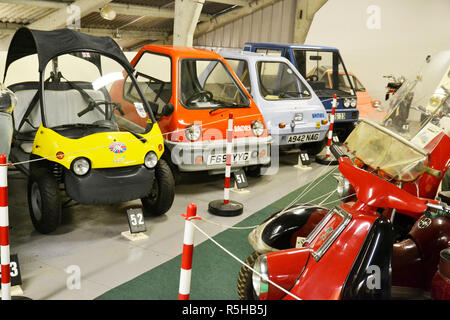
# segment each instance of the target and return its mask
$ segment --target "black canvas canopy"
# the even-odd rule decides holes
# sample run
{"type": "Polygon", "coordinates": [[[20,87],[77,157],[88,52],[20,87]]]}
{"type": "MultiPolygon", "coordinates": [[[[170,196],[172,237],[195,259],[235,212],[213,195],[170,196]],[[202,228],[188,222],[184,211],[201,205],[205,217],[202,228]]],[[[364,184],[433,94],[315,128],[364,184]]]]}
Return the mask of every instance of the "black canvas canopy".
{"type": "Polygon", "coordinates": [[[8,52],[5,69],[5,77],[10,64],[19,59],[34,54],[38,53],[39,71],[42,72],[50,60],[59,55],[75,51],[83,51],[83,50],[96,52],[113,58],[129,69],[133,69],[117,43],[111,37],[101,37],[89,35],[69,29],[62,29],[51,31],[46,31],[34,30],[24,27],[16,31],[11,41],[8,52]]]}

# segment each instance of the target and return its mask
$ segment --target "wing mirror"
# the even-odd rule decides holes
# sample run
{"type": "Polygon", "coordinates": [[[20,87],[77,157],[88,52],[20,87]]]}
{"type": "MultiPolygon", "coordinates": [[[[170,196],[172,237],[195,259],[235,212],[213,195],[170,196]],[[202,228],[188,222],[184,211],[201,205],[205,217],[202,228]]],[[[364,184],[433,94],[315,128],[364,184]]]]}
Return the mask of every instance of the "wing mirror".
{"type": "Polygon", "coordinates": [[[161,114],[163,116],[170,116],[174,111],[174,105],[169,103],[170,104],[166,104],[163,108],[161,114]]]}

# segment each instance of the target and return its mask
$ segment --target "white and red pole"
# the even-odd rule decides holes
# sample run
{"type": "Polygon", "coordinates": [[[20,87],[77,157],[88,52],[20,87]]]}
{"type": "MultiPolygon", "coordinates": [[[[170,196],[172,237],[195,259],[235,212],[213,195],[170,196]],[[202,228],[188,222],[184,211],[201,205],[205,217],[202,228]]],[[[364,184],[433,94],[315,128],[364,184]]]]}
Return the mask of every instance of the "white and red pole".
{"type": "Polygon", "coordinates": [[[224,204],[229,204],[230,192],[231,169],[232,155],[232,151],[233,129],[233,113],[229,113],[228,126],[227,132],[226,135],[227,140],[226,143],[226,161],[225,174],[224,197],[224,204]]]}
{"type": "Polygon", "coordinates": [[[328,134],[328,138],[326,154],[326,159],[328,159],[331,155],[331,149],[330,149],[332,142],[333,133],[333,129],[335,117],[335,112],[337,104],[337,98],[336,94],[334,94],[332,104],[332,110],[330,116],[330,124],[328,134]]]}
{"type": "Polygon", "coordinates": [[[185,217],[185,225],[183,247],[182,260],[180,276],[179,291],[179,300],[189,300],[190,293],[191,275],[193,254],[194,230],[191,220],[196,217],[197,208],[195,204],[191,203],[187,206],[187,211],[185,217]]]}
{"type": "Polygon", "coordinates": [[[8,203],[7,169],[7,160],[5,155],[1,154],[0,157],[0,246],[1,268],[1,296],[2,300],[11,300],[10,266],[10,258],[9,235],[8,203]]]}

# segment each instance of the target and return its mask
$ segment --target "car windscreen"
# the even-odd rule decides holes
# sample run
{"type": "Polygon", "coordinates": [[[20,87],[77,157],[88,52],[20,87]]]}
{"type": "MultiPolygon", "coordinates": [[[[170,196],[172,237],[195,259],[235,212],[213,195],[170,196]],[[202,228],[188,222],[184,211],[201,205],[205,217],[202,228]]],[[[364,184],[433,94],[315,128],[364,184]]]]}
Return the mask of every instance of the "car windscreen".
{"type": "Polygon", "coordinates": [[[249,107],[250,101],[231,74],[227,68],[220,60],[198,59],[182,59],[180,63],[180,94],[179,98],[181,103],[186,107],[190,108],[249,107]]]}
{"type": "MultiPolygon", "coordinates": [[[[122,105],[121,97],[110,95],[111,89],[116,83],[120,83],[129,75],[123,66],[113,59],[93,52],[75,52],[58,56],[48,63],[44,72],[44,97],[43,106],[45,126],[57,130],[63,130],[69,127],[97,127],[115,131],[119,130],[118,122],[121,123],[122,105]]],[[[134,97],[134,105],[144,114],[148,117],[148,110],[139,94],[134,97]]],[[[128,127],[120,127],[131,132],[142,133],[146,130],[135,126],[128,127]]],[[[128,77],[129,82],[134,80],[128,77]]],[[[33,96],[33,91],[28,93],[33,96]]]]}
{"type": "Polygon", "coordinates": [[[308,50],[293,49],[296,64],[299,71],[313,88],[321,88],[319,87],[345,92],[354,95],[354,89],[350,79],[346,71],[341,58],[338,52],[332,51],[308,50]],[[330,77],[326,74],[331,73],[330,77]]]}
{"type": "Polygon", "coordinates": [[[230,66],[239,78],[249,93],[250,91],[251,93],[251,84],[249,71],[248,64],[246,60],[235,59],[227,58],[227,61],[230,66]]]}
{"type": "Polygon", "coordinates": [[[259,61],[257,64],[257,75],[259,83],[259,89],[262,96],[267,100],[276,100],[297,99],[310,98],[311,94],[302,81],[295,73],[290,66],[283,62],[275,61],[259,61]]]}

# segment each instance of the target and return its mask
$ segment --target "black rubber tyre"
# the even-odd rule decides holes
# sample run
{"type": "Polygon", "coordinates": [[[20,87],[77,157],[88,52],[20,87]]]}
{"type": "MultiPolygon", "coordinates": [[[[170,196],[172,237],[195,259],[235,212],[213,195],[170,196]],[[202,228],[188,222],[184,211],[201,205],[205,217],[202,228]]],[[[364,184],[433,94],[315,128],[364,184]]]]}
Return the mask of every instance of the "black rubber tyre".
{"type": "Polygon", "coordinates": [[[304,148],[302,145],[301,149],[303,149],[310,155],[314,155],[314,156],[320,153],[326,145],[327,139],[328,138],[324,138],[322,141],[311,143],[305,144],[304,148]]]}
{"type": "MultiPolygon", "coordinates": [[[[238,296],[240,300],[255,300],[252,279],[252,271],[248,268],[246,266],[242,266],[239,273],[237,284],[237,290],[238,296]]],[[[255,251],[245,260],[246,265],[253,267],[257,259],[261,254],[255,251]]]]}
{"type": "Polygon", "coordinates": [[[342,127],[336,130],[336,134],[338,137],[340,142],[344,142],[353,130],[355,127],[356,126],[352,123],[348,123],[340,126],[342,127]]]}
{"type": "Polygon", "coordinates": [[[246,175],[247,175],[251,177],[260,177],[261,175],[261,165],[256,165],[254,166],[250,166],[246,167],[246,175]]]}
{"type": "Polygon", "coordinates": [[[30,176],[28,179],[28,201],[30,217],[34,227],[37,231],[43,234],[47,234],[55,231],[60,224],[61,221],[62,207],[58,183],[54,176],[45,168],[33,168],[30,176]]]}
{"type": "Polygon", "coordinates": [[[171,154],[169,149],[165,149],[167,150],[164,154],[162,158],[168,165],[171,170],[175,185],[178,185],[181,181],[181,175],[178,166],[174,164],[171,160],[171,154]]]}
{"type": "Polygon", "coordinates": [[[147,197],[141,199],[144,211],[144,215],[149,216],[159,216],[165,214],[171,207],[173,203],[175,194],[175,184],[171,169],[165,160],[160,159],[155,169],[155,177],[152,189],[147,197]]]}

